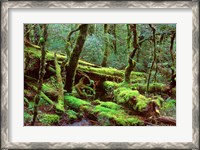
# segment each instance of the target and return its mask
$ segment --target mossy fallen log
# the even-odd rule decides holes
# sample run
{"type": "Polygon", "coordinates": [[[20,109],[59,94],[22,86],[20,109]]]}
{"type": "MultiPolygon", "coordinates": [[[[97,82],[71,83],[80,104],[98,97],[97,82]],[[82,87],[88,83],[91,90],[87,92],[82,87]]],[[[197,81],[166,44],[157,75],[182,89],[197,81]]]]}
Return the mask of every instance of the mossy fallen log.
{"type": "Polygon", "coordinates": [[[98,100],[94,101],[91,103],[87,101],[85,101],[69,95],[67,95],[66,97],[65,95],[65,100],[68,106],[75,110],[75,111],[79,111],[80,113],[84,113],[86,116],[90,118],[92,115],[92,117],[96,122],[97,120],[100,125],[121,125],[126,126],[143,125],[143,121],[137,116],[127,114],[121,106],[115,103],[111,102],[102,102],[98,100]]]}
{"type": "MultiPolygon", "coordinates": [[[[146,90],[146,84],[140,83],[127,84],[125,83],[118,83],[110,81],[107,81],[103,82],[103,88],[104,88],[106,92],[111,93],[113,93],[115,89],[121,86],[124,86],[129,88],[133,90],[138,90],[141,94],[145,94],[146,90]]],[[[149,93],[155,93],[162,96],[164,95],[168,95],[172,97],[176,97],[176,88],[173,88],[170,92],[170,87],[168,85],[161,83],[150,83],[149,86],[149,93]]]]}
{"type": "MultiPolygon", "coordinates": [[[[106,80],[120,82],[123,80],[124,76],[124,70],[118,70],[114,68],[107,68],[98,66],[85,61],[79,60],[78,62],[79,64],[77,70],[81,72],[83,72],[91,76],[93,76],[93,78],[99,78],[103,80],[104,81],[106,80]]],[[[39,66],[39,59],[41,56],[41,51],[32,47],[25,47],[24,49],[26,60],[28,60],[26,66],[25,74],[33,77],[38,78],[39,66]]],[[[47,65],[46,64],[47,69],[46,70],[48,71],[45,78],[47,78],[51,75],[55,75],[54,57],[54,53],[50,51],[47,51],[46,55],[46,59],[47,65]]],[[[131,82],[144,82],[146,79],[146,75],[145,73],[137,72],[132,72],[131,75],[131,82]]],[[[57,54],[57,59],[59,64],[60,64],[65,60],[66,56],[62,54],[57,54]]]]}

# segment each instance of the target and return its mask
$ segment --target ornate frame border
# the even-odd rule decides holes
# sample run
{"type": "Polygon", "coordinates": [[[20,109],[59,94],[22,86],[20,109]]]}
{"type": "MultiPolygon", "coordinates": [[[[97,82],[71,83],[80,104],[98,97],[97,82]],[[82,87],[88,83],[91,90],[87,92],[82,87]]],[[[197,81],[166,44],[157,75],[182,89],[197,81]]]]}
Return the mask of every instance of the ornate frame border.
{"type": "Polygon", "coordinates": [[[199,149],[199,86],[198,82],[199,72],[199,5],[198,1],[170,1],[156,2],[150,1],[146,2],[142,1],[106,1],[67,1],[63,2],[49,1],[38,2],[34,1],[9,1],[3,1],[1,7],[1,70],[1,149],[52,149],[72,149],[76,148],[93,149],[99,148],[97,149],[140,149],[138,148],[147,149],[157,148],[159,149],[163,148],[190,149],[199,149]],[[193,100],[193,107],[192,111],[193,115],[192,122],[193,138],[192,142],[181,143],[173,142],[158,143],[144,142],[121,142],[117,143],[113,142],[101,143],[93,143],[89,142],[85,143],[75,143],[71,142],[61,143],[54,143],[50,142],[40,143],[14,143],[8,141],[8,77],[8,15],[8,8],[188,8],[192,9],[193,28],[192,35],[193,62],[192,66],[193,74],[193,86],[192,90],[193,94],[192,96],[193,100]]]}

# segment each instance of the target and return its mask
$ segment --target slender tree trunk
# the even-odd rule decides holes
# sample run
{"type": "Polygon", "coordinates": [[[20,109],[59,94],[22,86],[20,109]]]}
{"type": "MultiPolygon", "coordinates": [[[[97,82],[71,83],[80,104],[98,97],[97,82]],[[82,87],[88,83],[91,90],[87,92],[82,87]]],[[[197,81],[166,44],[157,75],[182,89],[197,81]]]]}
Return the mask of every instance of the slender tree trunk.
{"type": "Polygon", "coordinates": [[[147,83],[147,90],[146,90],[148,94],[149,89],[149,85],[152,71],[154,66],[154,64],[156,61],[156,56],[157,58],[156,53],[156,42],[155,31],[156,31],[154,27],[150,24],[149,25],[153,33],[153,37],[154,51],[154,56],[150,69],[148,78],[147,83]]]}
{"type": "Polygon", "coordinates": [[[74,84],[74,80],[77,67],[79,58],[81,53],[87,36],[88,24],[83,24],[79,26],[80,30],[76,43],[76,44],[71,54],[68,66],[66,66],[66,77],[65,88],[68,93],[71,93],[72,92],[72,88],[74,84]]]}
{"type": "Polygon", "coordinates": [[[143,42],[140,41],[144,40],[144,36],[140,36],[139,39],[139,44],[138,42],[139,47],[137,53],[137,57],[136,61],[139,62],[140,53],[141,47],[143,42]]]}
{"type": "Polygon", "coordinates": [[[128,61],[128,65],[125,69],[125,82],[130,83],[130,77],[131,73],[135,67],[136,63],[133,59],[135,55],[138,48],[137,35],[137,28],[136,24],[132,24],[134,25],[130,25],[131,30],[133,31],[134,38],[133,42],[134,40],[133,45],[134,49],[130,55],[129,56],[128,61]]]}
{"type": "Polygon", "coordinates": [[[175,87],[176,86],[176,82],[175,77],[176,79],[175,68],[175,62],[173,54],[173,47],[176,33],[174,31],[171,36],[171,40],[170,51],[172,61],[171,72],[171,88],[175,87]]]}
{"type": "Polygon", "coordinates": [[[30,25],[26,24],[24,26],[24,34],[25,38],[24,36],[25,40],[26,41],[30,42],[30,37],[29,26],[30,25]]]}
{"type": "Polygon", "coordinates": [[[34,98],[34,110],[33,119],[31,125],[34,125],[37,117],[37,110],[40,98],[40,94],[42,90],[43,79],[46,71],[45,70],[45,62],[46,64],[45,59],[46,52],[45,49],[45,44],[48,36],[47,31],[47,25],[45,24],[42,25],[43,34],[42,36],[43,40],[40,41],[41,51],[41,55],[40,66],[39,75],[38,86],[38,90],[36,96],[34,98]]]}
{"type": "Polygon", "coordinates": [[[88,28],[88,34],[91,35],[95,33],[96,29],[96,25],[94,24],[90,24],[88,28]]]}
{"type": "Polygon", "coordinates": [[[159,50],[160,48],[158,55],[157,54],[156,64],[156,68],[154,76],[154,82],[157,82],[157,76],[158,68],[158,64],[160,60],[159,59],[161,58],[159,58],[161,54],[160,53],[161,49],[162,51],[163,45],[164,34],[162,34],[160,38],[159,44],[160,46],[159,50]]]}
{"type": "MultiPolygon", "coordinates": [[[[105,45],[105,49],[102,63],[101,64],[102,67],[106,67],[107,65],[107,61],[109,53],[109,48],[108,50],[109,46],[108,48],[109,43],[109,39],[108,35],[106,35],[105,45]]],[[[109,26],[108,24],[104,24],[104,33],[106,34],[108,34],[109,26]]]]}
{"type": "Polygon", "coordinates": [[[131,39],[131,33],[129,25],[130,26],[129,24],[125,25],[127,26],[127,48],[129,52],[131,45],[130,43],[131,39]]]}
{"type": "Polygon", "coordinates": [[[114,38],[112,41],[114,54],[117,54],[117,50],[116,39],[116,24],[111,24],[109,30],[109,34],[112,34],[114,38]]]}
{"type": "Polygon", "coordinates": [[[38,25],[34,25],[33,29],[34,31],[34,43],[35,45],[39,45],[39,27],[38,29],[39,26],[38,25]]]}

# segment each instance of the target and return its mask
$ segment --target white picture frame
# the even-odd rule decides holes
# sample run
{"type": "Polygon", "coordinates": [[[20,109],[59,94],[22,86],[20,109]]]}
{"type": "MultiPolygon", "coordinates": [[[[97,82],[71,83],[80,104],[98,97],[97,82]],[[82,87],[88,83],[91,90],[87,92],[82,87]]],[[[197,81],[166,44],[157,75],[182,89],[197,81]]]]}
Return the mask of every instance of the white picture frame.
{"type": "Polygon", "coordinates": [[[193,2],[182,1],[172,2],[174,1],[154,2],[150,1],[146,2],[130,1],[120,1],[116,2],[108,1],[86,1],[82,2],[68,1],[64,2],[48,1],[39,2],[33,1],[20,1],[16,2],[9,1],[5,2],[2,2],[1,9],[2,17],[1,22],[1,36],[2,40],[1,45],[1,76],[2,80],[1,85],[1,138],[1,149],[42,149],[69,149],[78,148],[93,149],[97,148],[102,149],[136,149],[140,148],[145,149],[156,148],[163,149],[161,148],[190,149],[199,149],[199,117],[198,119],[199,111],[199,83],[198,85],[199,70],[199,20],[198,16],[199,10],[198,2],[192,1],[193,2]],[[192,141],[176,142],[177,141],[171,142],[160,142],[154,141],[150,142],[142,141],[142,142],[118,140],[117,142],[109,141],[104,142],[100,141],[86,141],[81,141],[77,140],[76,142],[67,141],[55,142],[47,142],[49,141],[41,142],[21,142],[13,142],[9,140],[9,136],[12,136],[12,132],[9,127],[10,126],[9,122],[10,118],[9,113],[13,107],[8,107],[10,106],[9,101],[10,94],[9,90],[12,85],[9,81],[9,58],[10,54],[9,54],[11,46],[10,45],[10,39],[9,34],[14,30],[9,30],[9,13],[12,12],[8,10],[17,9],[26,9],[29,8],[39,8],[43,9],[46,8],[51,9],[56,8],[60,9],[65,8],[91,8],[95,9],[100,8],[106,9],[105,8],[112,10],[111,8],[120,8],[126,10],[126,9],[143,8],[144,10],[150,8],[163,9],[167,8],[169,9],[178,8],[183,9],[187,9],[192,11],[192,32],[191,30],[192,36],[192,55],[192,73],[192,80],[191,78],[192,86],[192,91],[191,95],[192,99],[192,124],[192,136],[192,141]]]}

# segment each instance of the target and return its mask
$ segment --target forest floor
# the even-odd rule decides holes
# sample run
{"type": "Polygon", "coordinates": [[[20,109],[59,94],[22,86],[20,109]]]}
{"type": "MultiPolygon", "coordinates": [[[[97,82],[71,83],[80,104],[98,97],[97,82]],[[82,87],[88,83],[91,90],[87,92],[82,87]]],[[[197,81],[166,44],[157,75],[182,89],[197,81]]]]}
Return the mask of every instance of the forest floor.
{"type": "MultiPolygon", "coordinates": [[[[168,84],[158,83],[150,83],[148,94],[146,93],[146,81],[147,77],[146,73],[140,72],[131,72],[131,83],[127,83],[123,82],[124,70],[118,70],[114,68],[108,68],[102,67],[83,61],[79,60],[79,64],[77,70],[75,78],[75,85],[71,94],[64,92],[64,110],[59,109],[60,105],[58,102],[59,90],[54,61],[54,52],[47,52],[46,57],[46,71],[38,108],[38,115],[34,126],[176,126],[176,88],[170,89],[168,84]]],[[[39,75],[40,59],[41,55],[39,50],[31,47],[25,47],[24,88],[24,125],[29,126],[33,118],[34,104],[34,98],[37,93],[37,86],[39,75]]],[[[57,54],[58,63],[60,66],[65,59],[65,56],[61,54],[57,54]]],[[[62,71],[63,83],[65,78],[65,77],[62,71]]]]}

